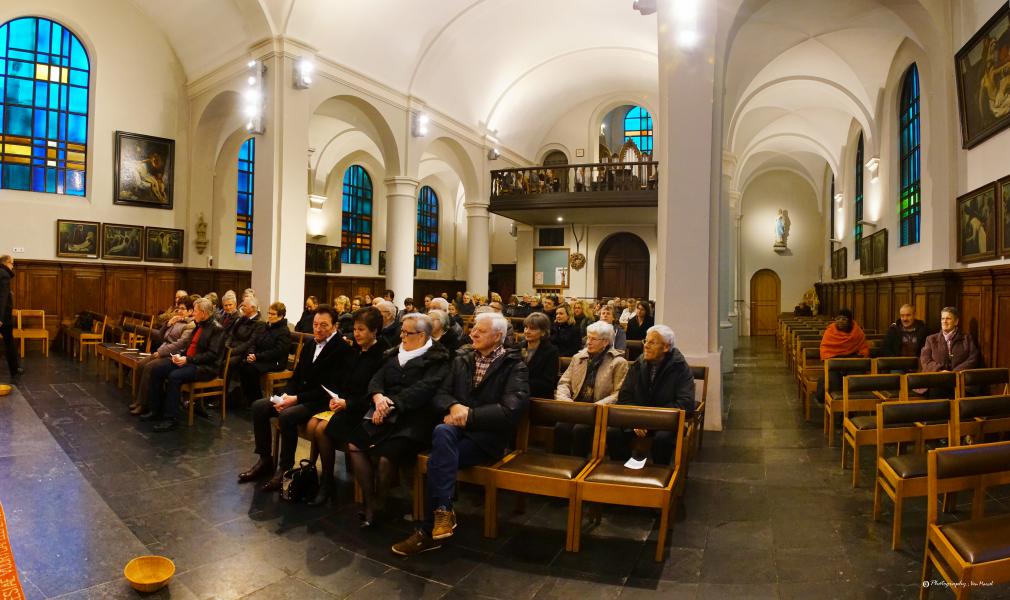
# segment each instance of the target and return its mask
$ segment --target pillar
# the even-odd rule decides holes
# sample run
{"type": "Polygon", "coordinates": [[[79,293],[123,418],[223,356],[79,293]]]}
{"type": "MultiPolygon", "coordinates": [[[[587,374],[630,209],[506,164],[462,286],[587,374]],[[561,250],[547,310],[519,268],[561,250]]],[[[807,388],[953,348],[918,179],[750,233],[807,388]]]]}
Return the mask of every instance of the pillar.
{"type": "Polygon", "coordinates": [[[417,206],[418,180],[407,177],[393,177],[385,180],[387,201],[386,266],[386,288],[393,290],[396,298],[402,303],[402,299],[413,296],[417,219],[417,206]]]}
{"type": "Polygon", "coordinates": [[[733,206],[730,196],[736,164],[736,157],[728,152],[723,152],[718,220],[719,232],[719,266],[718,270],[719,298],[719,337],[718,341],[722,354],[722,373],[733,372],[734,357],[738,334],[735,327],[734,282],[734,273],[733,264],[735,260],[734,236],[730,234],[732,227],[731,223],[733,206]]]}
{"type": "Polygon", "coordinates": [[[476,203],[467,203],[465,206],[467,214],[467,269],[466,273],[467,289],[473,293],[488,296],[488,289],[490,269],[490,258],[489,215],[486,204],[476,203]]]}

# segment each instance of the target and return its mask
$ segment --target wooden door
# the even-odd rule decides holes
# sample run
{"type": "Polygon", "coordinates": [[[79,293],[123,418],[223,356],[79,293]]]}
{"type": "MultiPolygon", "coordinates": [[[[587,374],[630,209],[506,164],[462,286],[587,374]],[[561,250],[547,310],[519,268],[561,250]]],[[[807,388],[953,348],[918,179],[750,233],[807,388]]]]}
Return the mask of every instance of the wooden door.
{"type": "Polygon", "coordinates": [[[754,336],[765,335],[772,335],[776,333],[778,317],[780,313],[780,279],[774,271],[766,269],[758,270],[752,277],[750,284],[750,294],[751,316],[750,335],[754,336]]]}
{"type": "Polygon", "coordinates": [[[491,265],[491,272],[489,278],[489,292],[496,292],[501,295],[503,303],[508,303],[509,299],[516,292],[516,266],[513,262],[512,264],[495,264],[491,265]]]}
{"type": "Polygon", "coordinates": [[[648,247],[639,237],[630,233],[619,233],[607,239],[600,248],[597,261],[597,296],[644,299],[648,298],[650,263],[648,247]]]}
{"type": "Polygon", "coordinates": [[[568,191],[568,169],[566,168],[568,164],[568,159],[564,152],[557,150],[553,150],[544,157],[543,166],[548,167],[558,167],[554,169],[554,175],[557,179],[559,183],[557,190],[563,192],[568,191]]]}

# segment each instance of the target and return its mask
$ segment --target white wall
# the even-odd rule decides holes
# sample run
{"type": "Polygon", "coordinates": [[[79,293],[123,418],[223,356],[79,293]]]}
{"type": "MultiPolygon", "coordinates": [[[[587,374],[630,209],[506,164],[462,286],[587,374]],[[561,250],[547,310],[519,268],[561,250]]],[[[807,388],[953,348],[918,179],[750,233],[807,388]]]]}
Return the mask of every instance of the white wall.
{"type": "Polygon", "coordinates": [[[0,190],[0,236],[2,253],[10,253],[14,247],[24,247],[24,253],[14,253],[16,259],[55,259],[56,219],[70,219],[187,229],[185,256],[188,263],[197,255],[193,246],[194,231],[187,227],[188,143],[187,139],[188,111],[182,69],[163,35],[128,0],[90,3],[73,0],[5,0],[0,6],[0,22],[23,16],[41,16],[60,22],[80,38],[88,52],[91,63],[89,128],[87,156],[87,189],[85,198],[53,194],[0,190]],[[174,210],[113,205],[114,134],[117,130],[175,139],[174,210]]]}
{"type": "Polygon", "coordinates": [[[742,211],[740,261],[743,278],[744,320],[741,332],[744,336],[749,334],[750,279],[760,269],[772,269],[781,279],[780,310],[791,310],[802,298],[803,293],[817,281],[827,237],[821,214],[817,209],[816,193],[805,179],[789,171],[773,171],[759,176],[744,190],[741,202],[742,211]],[[788,252],[779,255],[773,249],[775,238],[775,221],[778,209],[787,209],[791,225],[788,238],[788,252]]]}

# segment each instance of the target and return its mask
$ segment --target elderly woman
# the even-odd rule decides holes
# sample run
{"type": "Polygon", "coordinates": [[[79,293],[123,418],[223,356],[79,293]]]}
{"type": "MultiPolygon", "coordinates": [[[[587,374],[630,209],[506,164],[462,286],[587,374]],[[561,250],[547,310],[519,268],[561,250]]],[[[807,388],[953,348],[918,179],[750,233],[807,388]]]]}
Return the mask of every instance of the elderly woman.
{"type": "Polygon", "coordinates": [[[461,340],[452,325],[451,321],[447,312],[440,309],[433,309],[427,312],[433,323],[432,334],[432,339],[444,346],[451,357],[461,345],[461,340]]]}
{"type": "Polygon", "coordinates": [[[635,315],[627,321],[626,340],[644,340],[648,331],[654,324],[650,306],[647,302],[643,301],[637,302],[635,315]]]}
{"type": "MultiPolygon", "coordinates": [[[[613,348],[614,326],[601,321],[590,325],[587,329],[586,347],[575,355],[558,383],[554,396],[556,400],[565,401],[592,402],[605,405],[615,403],[628,370],[628,364],[622,353],[613,348]]],[[[587,456],[591,448],[593,435],[591,426],[557,423],[554,433],[554,453],[587,456]]]]}
{"type": "MultiPolygon", "coordinates": [[[[693,374],[683,355],[675,346],[674,331],[665,325],[656,325],[648,329],[643,346],[643,353],[630,367],[618,394],[618,404],[683,409],[689,417],[695,409],[695,388],[693,374]]],[[[615,460],[626,460],[631,453],[630,448],[639,444],[647,438],[652,438],[652,457],[655,464],[669,464],[674,450],[675,431],[651,432],[643,429],[625,430],[609,427],[607,433],[607,446],[611,457],[615,460]]]]}
{"type": "Polygon", "coordinates": [[[346,295],[339,295],[334,300],[334,306],[338,314],[338,328],[341,334],[348,338],[351,334],[353,329],[353,313],[351,301],[346,295]]]}
{"type": "Polygon", "coordinates": [[[599,312],[600,318],[598,322],[602,322],[608,324],[614,329],[613,348],[623,353],[626,348],[626,333],[623,327],[614,321],[614,308],[609,305],[604,305],[599,312]]]}
{"type": "MultiPolygon", "coordinates": [[[[920,368],[922,372],[958,371],[980,367],[980,354],[978,346],[970,333],[962,331],[959,326],[959,312],[957,308],[949,306],[942,309],[940,319],[941,331],[928,336],[920,355],[920,368]]],[[[941,389],[930,389],[930,397],[945,398],[953,397],[946,391],[941,389]]]]}
{"type": "Polygon", "coordinates": [[[266,325],[253,338],[252,342],[237,369],[244,401],[248,404],[262,397],[260,378],[264,373],[281,371],[287,368],[291,344],[291,335],[286,317],[286,306],[279,301],[269,305],[266,325]]]}
{"type": "Polygon", "coordinates": [[[432,404],[432,399],[448,373],[450,356],[446,348],[431,341],[432,321],[426,314],[410,313],[403,317],[400,347],[386,353],[382,365],[372,378],[367,388],[366,397],[373,405],[348,435],[348,450],[352,461],[355,478],[363,494],[362,527],[369,527],[373,521],[376,507],[376,497],[382,498],[392,475],[400,465],[412,464],[417,454],[430,443],[432,430],[439,419],[432,404]],[[372,458],[379,458],[379,485],[373,481],[372,458]]]}
{"type": "Polygon", "coordinates": [[[163,340],[152,355],[139,363],[138,367],[139,371],[137,400],[129,406],[131,414],[137,416],[146,412],[147,404],[146,400],[151,370],[160,362],[168,362],[172,354],[184,352],[187,348],[195,325],[193,321],[193,299],[189,297],[183,297],[175,304],[175,314],[162,327],[158,334],[158,339],[163,340]]]}
{"type": "Polygon", "coordinates": [[[549,338],[550,322],[547,316],[543,313],[532,313],[524,319],[524,326],[523,339],[519,347],[522,358],[528,368],[530,393],[531,397],[549,398],[553,396],[557,384],[559,365],[559,350],[549,338]]]}
{"type": "Polygon", "coordinates": [[[382,325],[382,314],[373,306],[353,312],[353,353],[342,376],[339,390],[332,390],[338,394],[338,398],[331,398],[327,411],[315,415],[307,424],[307,435],[312,440],[315,452],[321,458],[322,472],[318,494],[309,504],[313,506],[324,505],[329,499],[332,492],[334,477],[335,450],[339,448],[346,451],[346,445],[349,434],[360,424],[371,403],[366,396],[368,384],[382,363],[383,356],[390,346],[378,335],[382,325]]]}

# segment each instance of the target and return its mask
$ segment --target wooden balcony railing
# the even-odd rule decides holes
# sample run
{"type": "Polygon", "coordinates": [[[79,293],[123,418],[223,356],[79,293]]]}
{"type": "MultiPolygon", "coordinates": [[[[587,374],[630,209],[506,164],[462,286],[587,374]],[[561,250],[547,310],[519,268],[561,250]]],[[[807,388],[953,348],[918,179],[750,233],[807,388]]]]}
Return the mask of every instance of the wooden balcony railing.
{"type": "Polygon", "coordinates": [[[492,183],[491,200],[545,194],[591,194],[601,192],[636,192],[656,190],[658,178],[658,163],[654,160],[633,162],[614,162],[545,166],[496,170],[491,171],[492,183]]]}

